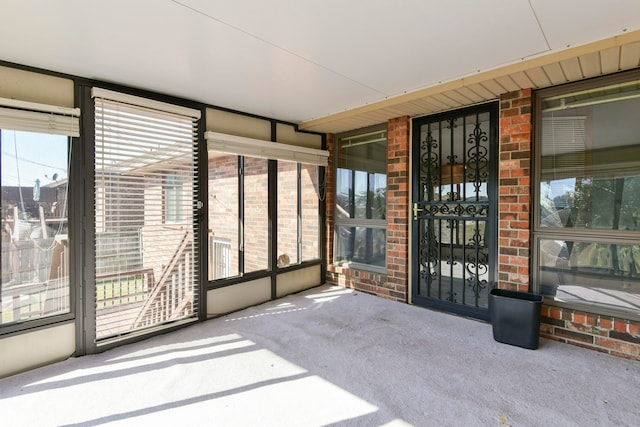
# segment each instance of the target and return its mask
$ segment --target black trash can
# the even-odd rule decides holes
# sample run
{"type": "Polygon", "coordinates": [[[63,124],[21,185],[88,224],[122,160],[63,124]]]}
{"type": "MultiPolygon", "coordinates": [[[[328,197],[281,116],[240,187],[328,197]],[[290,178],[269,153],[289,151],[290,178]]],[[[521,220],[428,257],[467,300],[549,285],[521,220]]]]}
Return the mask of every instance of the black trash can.
{"type": "Polygon", "coordinates": [[[494,339],[499,342],[530,349],[537,349],[539,344],[539,334],[541,311],[543,296],[529,293],[497,289],[491,289],[489,296],[489,308],[493,330],[494,339]]]}

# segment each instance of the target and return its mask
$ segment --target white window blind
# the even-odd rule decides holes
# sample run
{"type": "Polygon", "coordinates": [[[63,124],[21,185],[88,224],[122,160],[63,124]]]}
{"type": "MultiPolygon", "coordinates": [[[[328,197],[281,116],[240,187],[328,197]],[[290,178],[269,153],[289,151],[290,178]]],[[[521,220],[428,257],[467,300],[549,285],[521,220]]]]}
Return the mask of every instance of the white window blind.
{"type": "Polygon", "coordinates": [[[197,191],[197,127],[200,111],[94,88],[95,111],[96,277],[96,340],[108,338],[139,329],[193,316],[197,313],[198,238],[195,234],[195,195],[197,191]]]}
{"type": "Polygon", "coordinates": [[[543,179],[560,179],[570,177],[583,176],[585,167],[586,116],[560,116],[558,117],[543,117],[542,122],[542,162],[541,170],[543,179]]]}
{"type": "Polygon", "coordinates": [[[232,135],[209,131],[205,135],[209,152],[219,152],[229,154],[239,155],[295,162],[299,163],[312,164],[327,167],[328,161],[329,151],[295,146],[291,145],[232,135]]]}
{"type": "Polygon", "coordinates": [[[79,122],[80,110],[77,108],[69,108],[29,102],[4,98],[0,98],[0,128],[6,129],[62,135],[75,137],[79,137],[79,122]]]}

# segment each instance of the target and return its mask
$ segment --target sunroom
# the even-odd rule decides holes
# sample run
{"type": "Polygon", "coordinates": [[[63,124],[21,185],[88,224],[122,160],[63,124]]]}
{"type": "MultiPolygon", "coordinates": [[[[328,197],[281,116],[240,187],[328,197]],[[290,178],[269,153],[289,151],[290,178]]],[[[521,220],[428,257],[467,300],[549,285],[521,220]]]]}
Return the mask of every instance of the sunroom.
{"type": "Polygon", "coordinates": [[[352,288],[389,299],[488,321],[487,293],[495,287],[545,294],[541,336],[632,359],[640,358],[639,146],[636,116],[640,90],[640,10],[633,0],[616,3],[528,1],[480,3],[466,0],[453,9],[443,2],[415,2],[401,9],[389,0],[366,5],[236,2],[166,1],[159,2],[87,4],[77,1],[55,6],[45,1],[1,5],[2,15],[14,17],[1,27],[0,59],[0,121],[2,153],[2,316],[0,326],[0,378],[70,357],[99,352],[327,283],[352,288]]]}

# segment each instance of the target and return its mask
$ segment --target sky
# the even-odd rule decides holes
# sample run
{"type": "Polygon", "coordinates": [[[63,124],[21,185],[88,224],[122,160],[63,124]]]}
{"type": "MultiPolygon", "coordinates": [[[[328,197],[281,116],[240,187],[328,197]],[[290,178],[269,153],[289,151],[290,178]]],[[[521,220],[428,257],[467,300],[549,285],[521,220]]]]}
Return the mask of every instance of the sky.
{"type": "Polygon", "coordinates": [[[59,135],[7,130],[0,130],[1,160],[1,186],[14,186],[33,187],[36,179],[40,179],[40,185],[44,186],[53,182],[54,174],[58,174],[55,180],[59,181],[67,178],[68,137],[59,135]]]}

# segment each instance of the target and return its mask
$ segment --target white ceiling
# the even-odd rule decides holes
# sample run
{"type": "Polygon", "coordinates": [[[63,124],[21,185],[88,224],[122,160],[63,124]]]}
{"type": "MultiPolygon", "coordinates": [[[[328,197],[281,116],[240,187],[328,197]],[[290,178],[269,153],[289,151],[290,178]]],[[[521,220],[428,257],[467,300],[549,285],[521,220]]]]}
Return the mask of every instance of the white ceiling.
{"type": "Polygon", "coordinates": [[[640,29],[640,0],[203,0],[1,0],[0,5],[0,60],[131,86],[297,123],[313,120],[517,62],[640,29]]]}

